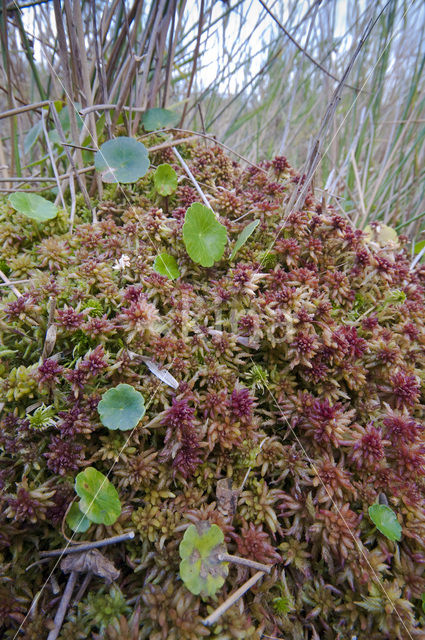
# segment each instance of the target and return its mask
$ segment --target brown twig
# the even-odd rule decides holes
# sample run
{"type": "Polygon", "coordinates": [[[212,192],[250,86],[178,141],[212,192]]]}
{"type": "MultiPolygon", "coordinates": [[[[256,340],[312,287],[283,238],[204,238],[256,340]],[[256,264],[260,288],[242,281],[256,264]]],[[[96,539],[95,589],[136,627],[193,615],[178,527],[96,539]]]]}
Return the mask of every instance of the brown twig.
{"type": "Polygon", "coordinates": [[[39,109],[50,104],[50,100],[45,100],[47,101],[43,101],[35,103],[23,105],[23,106],[7,110],[0,114],[0,120],[8,117],[12,117],[19,114],[30,111],[39,109]]]}
{"type": "Polygon", "coordinates": [[[92,572],[88,572],[85,576],[85,577],[73,601],[73,606],[74,606],[81,600],[89,585],[93,577],[93,573],[92,572]]]}
{"type": "MultiPolygon", "coordinates": [[[[14,182],[20,182],[24,183],[29,182],[56,182],[56,179],[51,177],[21,177],[16,176],[9,178],[0,177],[0,183],[9,181],[14,182]]],[[[84,168],[77,171],[80,174],[89,172],[95,169],[94,164],[84,168]]],[[[59,180],[68,180],[71,174],[68,172],[65,174],[59,174],[59,180]]]]}
{"type": "Polygon", "coordinates": [[[205,626],[211,626],[241,597],[255,584],[266,574],[262,571],[258,571],[247,581],[238,589],[232,594],[211,614],[207,618],[202,621],[205,626]]]}
{"type": "Polygon", "coordinates": [[[0,277],[7,286],[9,286],[12,291],[15,295],[18,298],[22,296],[22,295],[19,291],[3,272],[3,271],[0,270],[0,277]]]}
{"type": "Polygon", "coordinates": [[[50,632],[46,640],[56,640],[58,636],[66,613],[76,582],[78,575],[77,571],[72,571],[69,577],[63,594],[58,608],[54,620],[54,628],[50,632]]]}
{"type": "Polygon", "coordinates": [[[12,286],[10,285],[21,284],[31,282],[31,279],[24,279],[22,280],[18,280],[0,283],[0,287],[12,286]]]}
{"type": "Polygon", "coordinates": [[[45,564],[49,562],[51,560],[48,558],[45,558],[41,559],[32,563],[26,567],[25,571],[29,571],[32,568],[41,564],[45,564]]]}
{"type": "Polygon", "coordinates": [[[51,551],[41,552],[40,555],[41,558],[56,557],[72,553],[78,553],[96,548],[100,548],[108,545],[133,539],[136,535],[132,530],[130,532],[105,539],[86,543],[84,544],[78,544],[72,547],[68,547],[51,551]]]}
{"type": "Polygon", "coordinates": [[[13,177],[8,177],[6,178],[0,177],[0,183],[3,182],[56,182],[56,179],[52,177],[24,177],[15,176],[13,177]]]}
{"type": "Polygon", "coordinates": [[[272,570],[272,566],[261,563],[245,558],[240,557],[225,553],[218,554],[218,559],[223,562],[231,562],[231,563],[249,567],[269,574],[272,570]]]}
{"type": "MultiPolygon", "coordinates": [[[[79,112],[80,115],[83,116],[93,111],[117,110],[119,106],[118,104],[106,103],[99,104],[95,104],[90,107],[80,109],[79,112]]],[[[143,107],[129,107],[124,105],[121,109],[122,111],[133,112],[138,112],[142,113],[147,110],[143,107]]]]}
{"type": "Polygon", "coordinates": [[[61,141],[62,146],[70,147],[75,149],[88,150],[86,151],[96,152],[98,149],[91,147],[83,146],[70,143],[62,142],[61,141]]]}
{"type": "MultiPolygon", "coordinates": [[[[35,187],[27,189],[26,192],[39,194],[47,191],[51,191],[51,187],[49,186],[45,186],[43,187],[39,187],[37,188],[35,187]]],[[[0,187],[0,193],[5,194],[11,193],[15,193],[19,188],[25,184],[24,182],[22,185],[18,185],[18,187],[12,188],[0,187]]]]}

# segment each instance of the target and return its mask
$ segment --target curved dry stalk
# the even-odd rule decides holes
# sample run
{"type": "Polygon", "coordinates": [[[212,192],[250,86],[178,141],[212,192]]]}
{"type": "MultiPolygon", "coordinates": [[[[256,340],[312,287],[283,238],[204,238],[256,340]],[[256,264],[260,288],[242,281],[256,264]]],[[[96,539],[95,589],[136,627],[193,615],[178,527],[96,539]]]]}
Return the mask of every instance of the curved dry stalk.
{"type": "Polygon", "coordinates": [[[207,618],[202,621],[205,626],[210,626],[216,623],[222,615],[241,597],[254,585],[265,575],[264,571],[258,571],[247,581],[238,589],[232,594],[211,614],[207,618]]]}
{"type": "Polygon", "coordinates": [[[50,632],[46,640],[56,640],[58,636],[73,592],[76,582],[78,575],[76,571],[71,572],[69,577],[57,611],[54,620],[54,628],[50,632]]]}

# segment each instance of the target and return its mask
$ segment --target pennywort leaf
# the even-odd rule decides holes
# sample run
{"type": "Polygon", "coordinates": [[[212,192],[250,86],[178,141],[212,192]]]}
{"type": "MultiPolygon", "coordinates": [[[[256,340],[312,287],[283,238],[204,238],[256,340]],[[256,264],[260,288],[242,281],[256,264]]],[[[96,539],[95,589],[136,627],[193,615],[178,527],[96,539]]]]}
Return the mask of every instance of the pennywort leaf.
{"type": "Polygon", "coordinates": [[[389,245],[399,247],[398,233],[392,228],[384,224],[379,223],[378,225],[370,226],[372,225],[367,225],[364,230],[366,237],[369,241],[373,241],[381,246],[385,246],[389,245]]]}
{"type": "Polygon", "coordinates": [[[156,256],[153,267],[156,272],[172,280],[176,279],[180,276],[180,272],[175,257],[165,252],[164,252],[156,256]]]}
{"type": "Polygon", "coordinates": [[[87,531],[91,524],[90,520],[82,513],[77,503],[74,502],[71,507],[66,517],[66,522],[71,530],[77,533],[82,533],[87,531]]]}
{"type": "Polygon", "coordinates": [[[133,429],[139,422],[145,413],[145,408],[143,395],[128,384],[119,384],[119,385],[106,391],[103,395],[101,400],[98,404],[97,408],[102,424],[112,430],[118,429],[123,431],[133,429]]]}
{"type": "Polygon", "coordinates": [[[100,524],[111,525],[116,521],[121,512],[121,505],[117,491],[113,485],[103,474],[92,467],[88,467],[83,471],[78,474],[75,481],[75,488],[77,495],[81,498],[78,506],[81,512],[91,521],[100,524]]]}
{"type": "Polygon", "coordinates": [[[177,174],[175,170],[168,164],[162,164],[157,167],[154,173],[154,183],[156,191],[161,195],[165,197],[172,194],[176,191],[178,182],[177,181],[177,174]]]}
{"type": "Polygon", "coordinates": [[[101,173],[103,182],[110,183],[133,183],[145,175],[148,170],[150,163],[146,147],[140,142],[133,138],[123,136],[105,142],[96,153],[94,158],[96,170],[101,173]]]}
{"type": "Polygon", "coordinates": [[[183,227],[183,238],[187,252],[193,261],[205,267],[210,267],[223,256],[225,246],[227,239],[227,232],[226,227],[218,222],[212,210],[205,206],[199,203],[194,203],[186,210],[185,221],[183,227]]]}
{"type": "Polygon", "coordinates": [[[378,504],[374,504],[369,507],[368,512],[371,519],[379,531],[389,539],[393,541],[397,540],[397,541],[401,540],[401,534],[402,528],[393,510],[389,506],[378,504]]]}
{"type": "Polygon", "coordinates": [[[38,222],[43,222],[55,218],[58,212],[58,208],[51,202],[36,194],[27,192],[15,192],[10,195],[8,201],[14,209],[25,216],[38,222]]]}
{"type": "Polygon", "coordinates": [[[224,535],[221,529],[215,524],[211,525],[204,520],[194,525],[189,525],[179,546],[180,556],[182,560],[180,564],[180,575],[186,587],[194,594],[212,596],[221,588],[228,574],[228,563],[219,559],[220,554],[225,553],[224,535]]]}
{"type": "Polygon", "coordinates": [[[142,115],[142,124],[145,130],[149,132],[169,127],[175,126],[178,122],[180,118],[179,114],[167,109],[157,108],[150,108],[142,115]]]}

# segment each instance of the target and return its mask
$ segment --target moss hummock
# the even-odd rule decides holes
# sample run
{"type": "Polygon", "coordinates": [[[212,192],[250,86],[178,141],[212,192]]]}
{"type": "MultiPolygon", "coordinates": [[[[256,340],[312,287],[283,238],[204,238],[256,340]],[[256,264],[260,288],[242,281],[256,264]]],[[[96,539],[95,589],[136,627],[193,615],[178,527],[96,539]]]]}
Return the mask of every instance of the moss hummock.
{"type": "MultiPolygon", "coordinates": [[[[73,539],[94,540],[134,529],[136,538],[104,551],[121,573],[112,589],[96,577],[78,606],[70,609],[59,638],[116,638],[120,629],[149,640],[255,639],[264,634],[294,640],[305,638],[391,640],[423,637],[422,595],[425,591],[425,446],[424,427],[425,343],[424,266],[411,270],[402,239],[382,246],[351,226],[349,220],[329,206],[325,211],[309,192],[302,209],[287,215],[287,203],[302,180],[281,157],[258,168],[238,166],[219,149],[188,144],[178,147],[228,233],[224,255],[209,268],[194,263],[186,252],[182,229],[187,208],[200,199],[192,184],[167,148],[150,158],[153,166],[167,161],[179,175],[177,191],[168,197],[166,214],[154,185],[152,168],[136,185],[106,189],[106,200],[98,205],[98,223],[92,224],[82,206],[78,208],[73,234],[68,233],[66,213],[42,225],[24,218],[3,201],[0,213],[1,268],[11,280],[29,280],[16,285],[23,294],[17,298],[6,285],[0,289],[0,391],[2,406],[0,429],[0,626],[2,637],[12,639],[37,593],[43,589],[20,638],[39,639],[43,622],[54,617],[58,601],[47,579],[54,563],[27,568],[43,551],[64,547],[63,517],[75,495],[74,478],[88,466],[107,476],[116,489],[123,509],[112,526],[93,524],[73,539]],[[186,527],[204,520],[221,527],[228,551],[275,567],[208,630],[201,621],[250,575],[249,569],[232,566],[215,599],[192,595],[179,578],[179,547],[186,527]],[[133,431],[111,431],[103,425],[96,407],[104,393],[122,383],[142,393],[147,411],[133,431]],[[368,508],[379,501],[393,511],[401,527],[401,541],[389,540],[370,520],[368,508]],[[228,476],[241,490],[235,511],[227,511],[216,497],[217,482],[228,476]],[[174,259],[180,274],[171,280],[154,269],[156,256],[165,252],[174,259]],[[259,225],[230,261],[238,236],[248,224],[258,220],[259,225]],[[54,329],[48,355],[42,356],[51,309],[54,329]],[[165,369],[178,383],[177,390],[154,373],[165,369]]],[[[61,591],[67,578],[56,569],[61,591]]]]}

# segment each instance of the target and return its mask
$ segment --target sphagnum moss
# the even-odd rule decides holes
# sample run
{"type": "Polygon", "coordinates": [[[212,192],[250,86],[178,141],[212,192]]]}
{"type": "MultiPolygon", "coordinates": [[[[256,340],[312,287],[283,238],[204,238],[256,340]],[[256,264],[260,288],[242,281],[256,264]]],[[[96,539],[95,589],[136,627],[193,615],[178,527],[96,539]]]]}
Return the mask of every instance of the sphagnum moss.
{"type": "MultiPolygon", "coordinates": [[[[425,590],[425,441],[423,415],[425,348],[425,270],[420,264],[411,272],[407,253],[397,245],[378,246],[329,206],[325,212],[310,193],[302,209],[284,217],[285,206],[301,179],[282,158],[247,170],[228,159],[219,149],[184,144],[180,151],[209,198],[229,239],[223,258],[207,269],[193,263],[186,252],[181,232],[186,210],[199,197],[168,149],[154,154],[152,164],[170,163],[180,176],[177,191],[169,198],[167,215],[153,186],[152,171],[134,185],[108,192],[108,200],[99,206],[99,223],[91,225],[79,209],[73,234],[68,233],[65,214],[40,226],[13,212],[4,200],[0,207],[1,264],[14,276],[30,276],[18,300],[7,287],[1,287],[0,380],[2,404],[0,439],[0,564],[1,592],[0,621],[3,637],[11,639],[50,570],[44,563],[25,572],[38,550],[62,547],[61,520],[73,497],[75,476],[90,465],[106,475],[118,491],[123,511],[115,525],[92,525],[83,537],[90,540],[135,528],[136,539],[107,552],[121,572],[117,584],[122,602],[99,615],[97,604],[114,597],[95,579],[80,605],[69,612],[61,637],[113,637],[138,595],[140,639],[258,638],[263,634],[288,638],[358,638],[399,640],[424,637],[421,595],[425,590]],[[214,602],[190,594],[180,580],[178,548],[186,526],[203,519],[221,526],[229,552],[277,565],[271,573],[209,629],[201,620],[248,576],[246,570],[232,570],[214,602]],[[128,440],[102,426],[96,407],[104,392],[122,383],[131,385],[144,396],[148,410],[128,440]],[[367,512],[383,492],[402,527],[401,542],[392,542],[376,529],[367,512]],[[234,517],[225,516],[216,505],[217,480],[231,476],[235,488],[244,484],[234,517]],[[172,281],[154,271],[155,257],[164,251],[175,258],[181,276],[172,281]],[[41,360],[51,298],[55,300],[56,343],[48,358],[41,360]],[[155,378],[139,355],[167,368],[179,384],[177,391],[155,378]],[[231,262],[229,257],[240,231],[256,219],[260,224],[231,262]],[[34,410],[50,407],[44,428],[34,428],[34,410]]],[[[37,610],[53,618],[56,600],[49,584],[38,597],[37,610]]],[[[40,638],[37,613],[26,625],[25,639],[40,638]]]]}

